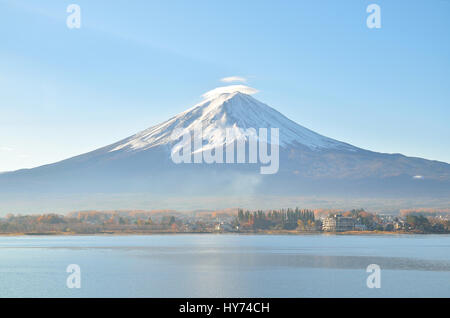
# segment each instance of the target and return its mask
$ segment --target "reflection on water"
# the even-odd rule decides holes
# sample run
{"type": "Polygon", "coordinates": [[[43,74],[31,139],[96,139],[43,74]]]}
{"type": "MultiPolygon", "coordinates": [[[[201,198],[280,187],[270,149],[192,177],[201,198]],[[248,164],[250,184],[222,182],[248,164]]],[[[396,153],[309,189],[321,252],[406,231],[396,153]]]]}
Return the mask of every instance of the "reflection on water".
{"type": "Polygon", "coordinates": [[[9,237],[0,237],[0,297],[219,297],[450,297],[450,236],[329,236],[319,235],[295,236],[187,235],[157,235],[153,236],[9,237]],[[78,290],[65,288],[66,270],[68,264],[79,264],[82,270],[82,288],[78,290]],[[382,270],[382,288],[375,290],[366,288],[366,267],[370,264],[378,264],[382,270]]]}
{"type": "Polygon", "coordinates": [[[183,264],[200,264],[206,267],[226,267],[242,269],[241,270],[258,268],[260,269],[278,267],[323,268],[348,269],[366,269],[368,264],[379,264],[383,269],[398,270],[444,271],[450,271],[450,262],[446,261],[432,261],[408,258],[382,257],[348,256],[301,255],[283,254],[271,254],[259,253],[255,254],[229,253],[217,253],[193,254],[189,253],[177,254],[155,254],[151,253],[148,257],[156,257],[175,263],[182,257],[183,259],[183,264]]]}

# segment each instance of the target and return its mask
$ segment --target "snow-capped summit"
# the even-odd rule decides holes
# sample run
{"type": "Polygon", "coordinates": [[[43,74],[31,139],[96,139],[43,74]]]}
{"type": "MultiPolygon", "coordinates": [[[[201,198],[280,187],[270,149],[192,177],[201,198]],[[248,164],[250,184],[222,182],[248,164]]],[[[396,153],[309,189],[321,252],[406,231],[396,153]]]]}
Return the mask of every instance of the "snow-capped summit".
{"type": "Polygon", "coordinates": [[[114,145],[110,152],[122,150],[131,151],[144,150],[172,142],[171,136],[173,131],[180,129],[187,131],[193,131],[201,128],[203,132],[203,137],[206,142],[203,149],[225,145],[226,138],[226,128],[233,128],[235,138],[246,138],[245,131],[250,128],[278,128],[280,135],[280,147],[287,147],[295,145],[302,145],[311,149],[338,149],[354,151],[358,148],[345,143],[340,142],[316,133],[292,121],[274,109],[250,96],[258,91],[253,88],[243,85],[232,85],[214,89],[202,95],[204,100],[193,107],[158,125],[154,126],[128,138],[114,145]]]}
{"type": "Polygon", "coordinates": [[[254,88],[244,85],[227,85],[229,86],[224,86],[216,88],[205,93],[201,96],[205,99],[203,100],[208,100],[216,98],[221,95],[226,94],[231,94],[239,92],[244,94],[251,95],[258,93],[258,90],[254,88]]]}

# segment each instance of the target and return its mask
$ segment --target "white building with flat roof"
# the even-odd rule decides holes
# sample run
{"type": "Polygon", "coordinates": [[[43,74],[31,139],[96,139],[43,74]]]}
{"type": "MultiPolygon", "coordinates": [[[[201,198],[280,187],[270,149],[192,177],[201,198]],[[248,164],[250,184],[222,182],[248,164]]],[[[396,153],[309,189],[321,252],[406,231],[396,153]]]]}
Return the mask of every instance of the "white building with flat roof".
{"type": "Polygon", "coordinates": [[[354,219],[350,217],[344,217],[340,215],[333,215],[335,216],[328,217],[324,219],[322,223],[322,227],[323,231],[330,232],[336,232],[351,231],[355,230],[355,219],[354,219]]]}

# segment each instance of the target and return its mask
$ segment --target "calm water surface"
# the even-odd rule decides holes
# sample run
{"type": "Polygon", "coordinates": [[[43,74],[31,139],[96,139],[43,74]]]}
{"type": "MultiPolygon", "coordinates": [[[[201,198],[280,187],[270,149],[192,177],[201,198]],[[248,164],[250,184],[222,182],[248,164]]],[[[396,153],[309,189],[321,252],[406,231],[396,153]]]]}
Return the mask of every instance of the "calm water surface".
{"type": "Polygon", "coordinates": [[[450,235],[346,236],[312,235],[293,236],[223,235],[204,234],[200,235],[105,236],[40,236],[0,237],[0,297],[450,297],[450,235]],[[370,264],[378,264],[381,268],[381,289],[369,289],[366,285],[366,267],[370,264]],[[78,264],[81,269],[81,289],[66,288],[66,269],[69,264],[78,264]]]}

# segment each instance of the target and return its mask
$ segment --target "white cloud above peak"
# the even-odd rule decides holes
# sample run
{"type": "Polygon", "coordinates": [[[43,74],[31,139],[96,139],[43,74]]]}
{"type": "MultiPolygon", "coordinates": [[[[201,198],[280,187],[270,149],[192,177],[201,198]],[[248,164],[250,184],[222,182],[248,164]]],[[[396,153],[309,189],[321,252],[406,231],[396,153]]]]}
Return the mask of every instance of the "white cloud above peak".
{"type": "Polygon", "coordinates": [[[223,82],[228,83],[235,82],[239,82],[246,83],[247,81],[247,79],[243,77],[239,76],[232,76],[228,77],[225,77],[220,80],[223,82]]]}

